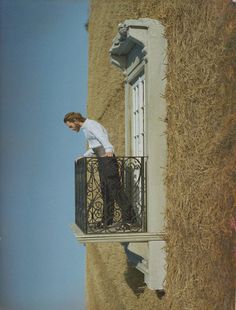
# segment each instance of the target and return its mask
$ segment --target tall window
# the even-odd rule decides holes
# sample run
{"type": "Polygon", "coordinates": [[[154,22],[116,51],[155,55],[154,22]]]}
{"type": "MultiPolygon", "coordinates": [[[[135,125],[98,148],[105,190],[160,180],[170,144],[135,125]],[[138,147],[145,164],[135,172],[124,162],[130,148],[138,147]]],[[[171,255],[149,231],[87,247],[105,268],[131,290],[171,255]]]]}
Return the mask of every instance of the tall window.
{"type": "Polygon", "coordinates": [[[145,85],[144,74],[141,75],[143,76],[139,76],[132,86],[132,141],[132,155],[137,156],[144,156],[145,152],[145,117],[145,85]]]}

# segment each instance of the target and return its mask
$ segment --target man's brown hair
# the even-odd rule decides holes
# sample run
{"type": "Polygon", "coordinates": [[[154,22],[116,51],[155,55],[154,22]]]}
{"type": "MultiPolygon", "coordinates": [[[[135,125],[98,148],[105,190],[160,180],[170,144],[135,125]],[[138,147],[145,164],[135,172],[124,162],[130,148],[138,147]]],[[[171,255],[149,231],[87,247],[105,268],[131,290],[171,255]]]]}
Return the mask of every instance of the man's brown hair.
{"type": "Polygon", "coordinates": [[[81,121],[79,122],[83,122],[87,119],[83,117],[80,113],[74,112],[70,112],[68,113],[64,116],[64,123],[68,122],[67,121],[72,122],[81,121]]]}

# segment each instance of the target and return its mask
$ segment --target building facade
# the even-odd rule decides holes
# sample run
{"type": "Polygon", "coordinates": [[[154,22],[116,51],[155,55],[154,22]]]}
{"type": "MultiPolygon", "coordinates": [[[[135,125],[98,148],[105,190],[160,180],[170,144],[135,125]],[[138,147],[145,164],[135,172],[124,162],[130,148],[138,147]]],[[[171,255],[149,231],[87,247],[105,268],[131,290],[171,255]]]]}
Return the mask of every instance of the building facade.
{"type": "Polygon", "coordinates": [[[161,300],[155,290],[148,287],[145,283],[143,274],[128,261],[127,248],[122,243],[87,243],[87,310],[111,309],[118,310],[138,309],[193,310],[234,309],[234,264],[232,249],[235,236],[229,224],[231,218],[235,215],[236,181],[234,174],[236,153],[236,123],[235,32],[236,9],[232,1],[218,0],[213,2],[199,1],[128,1],[90,0],[89,34],[89,93],[87,106],[88,116],[101,122],[108,130],[117,155],[148,155],[151,159],[148,186],[150,201],[147,205],[150,231],[154,228],[163,233],[159,250],[151,251],[152,243],[139,244],[130,242],[128,250],[144,257],[143,250],[147,255],[149,260],[153,252],[152,262],[159,267],[151,273],[164,275],[165,296],[161,300]],[[114,42],[118,45],[127,39],[127,30],[134,43],[143,41],[137,32],[140,23],[143,30],[151,34],[142,48],[137,44],[134,54],[115,49],[114,42]],[[155,31],[149,32],[156,25],[163,30],[163,42],[158,41],[155,31]],[[120,29],[121,40],[117,42],[113,41],[120,29]],[[124,64],[119,57],[123,55],[129,55],[124,64]],[[165,258],[160,260],[164,246],[165,258]],[[164,181],[158,181],[157,177],[162,175],[164,181]],[[157,47],[149,47],[156,42],[157,47]],[[122,24],[125,28],[122,36],[122,24]],[[162,66],[157,65],[163,59],[162,66]],[[153,61],[153,66],[146,65],[153,61]],[[163,173],[158,172],[161,166],[163,173]]]}

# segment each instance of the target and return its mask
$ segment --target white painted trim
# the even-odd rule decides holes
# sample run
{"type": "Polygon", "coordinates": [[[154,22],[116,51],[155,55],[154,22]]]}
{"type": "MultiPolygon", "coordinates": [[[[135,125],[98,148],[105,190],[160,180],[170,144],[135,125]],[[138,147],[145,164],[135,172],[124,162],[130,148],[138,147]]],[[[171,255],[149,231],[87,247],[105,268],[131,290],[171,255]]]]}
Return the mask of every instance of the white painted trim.
{"type": "MultiPolygon", "coordinates": [[[[111,63],[119,67],[123,72],[125,76],[125,99],[126,103],[125,107],[126,141],[126,155],[131,155],[131,145],[132,141],[131,136],[132,128],[130,125],[130,121],[132,113],[132,82],[144,70],[145,81],[146,125],[145,131],[146,133],[145,140],[146,142],[144,155],[148,157],[147,166],[147,222],[148,234],[157,233],[161,236],[164,226],[164,214],[166,203],[166,192],[164,182],[164,169],[166,165],[167,151],[166,124],[164,121],[166,117],[166,104],[163,98],[165,87],[165,67],[164,62],[167,42],[163,35],[164,30],[162,25],[157,20],[146,19],[128,20],[118,26],[118,35],[114,38],[110,53],[111,63]],[[128,58],[128,54],[133,50],[138,51],[132,61],[128,58]]],[[[154,289],[162,289],[165,273],[165,254],[163,248],[166,242],[159,240],[148,240],[148,259],[138,264],[137,268],[145,274],[145,280],[149,288],[154,289]]],[[[141,256],[143,252],[132,239],[130,245],[133,252],[141,256]]]]}
{"type": "Polygon", "coordinates": [[[74,234],[77,239],[78,240],[83,243],[94,242],[138,242],[151,241],[160,240],[164,237],[163,236],[156,233],[112,233],[92,234],[84,234],[79,228],[76,224],[71,224],[71,228],[74,234]]]}
{"type": "Polygon", "coordinates": [[[131,82],[139,75],[141,75],[142,71],[144,70],[145,62],[144,60],[140,62],[133,70],[130,74],[126,76],[125,81],[126,82],[130,83],[131,82]]]}

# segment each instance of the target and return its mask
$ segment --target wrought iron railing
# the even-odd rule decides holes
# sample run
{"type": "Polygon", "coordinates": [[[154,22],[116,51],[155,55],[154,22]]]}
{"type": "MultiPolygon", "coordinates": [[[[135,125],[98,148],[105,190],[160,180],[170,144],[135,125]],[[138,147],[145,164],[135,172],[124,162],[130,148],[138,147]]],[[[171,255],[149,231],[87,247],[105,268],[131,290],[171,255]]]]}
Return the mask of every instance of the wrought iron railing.
{"type": "Polygon", "coordinates": [[[146,232],[146,157],[84,157],[75,161],[75,193],[76,199],[75,222],[80,229],[86,234],[146,232]]]}

